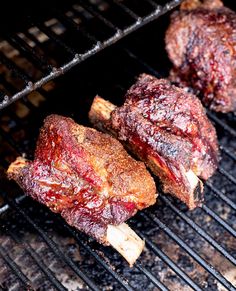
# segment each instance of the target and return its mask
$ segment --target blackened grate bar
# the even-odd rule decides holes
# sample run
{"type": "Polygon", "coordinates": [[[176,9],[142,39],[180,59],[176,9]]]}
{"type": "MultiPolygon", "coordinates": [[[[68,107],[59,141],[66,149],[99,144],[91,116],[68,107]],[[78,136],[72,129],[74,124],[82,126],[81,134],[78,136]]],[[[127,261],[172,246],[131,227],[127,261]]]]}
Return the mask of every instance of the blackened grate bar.
{"type": "Polygon", "coordinates": [[[175,272],[194,290],[199,291],[201,290],[199,286],[193,281],[192,281],[190,277],[179,268],[175,263],[151,242],[147,236],[142,234],[140,231],[136,231],[140,237],[144,239],[148,247],[151,248],[154,253],[158,256],[175,272]]]}
{"type": "Polygon", "coordinates": [[[0,53],[0,62],[3,64],[19,78],[26,84],[29,84],[30,82],[30,81],[24,72],[19,68],[8,58],[1,52],[0,53]]]}
{"type": "Polygon", "coordinates": [[[36,263],[42,272],[50,281],[55,288],[60,291],[66,291],[66,289],[57,279],[53,273],[43,262],[39,256],[32,248],[28,243],[22,243],[17,236],[13,233],[9,231],[7,231],[9,235],[13,238],[15,242],[21,245],[21,249],[23,246],[23,250],[32,257],[32,258],[36,263]]]}
{"type": "Polygon", "coordinates": [[[218,171],[230,181],[235,185],[236,185],[236,178],[234,177],[223,168],[224,167],[219,166],[218,169],[218,171]]]}
{"type": "Polygon", "coordinates": [[[181,239],[175,234],[173,233],[169,227],[168,227],[156,217],[152,214],[147,214],[141,213],[141,215],[148,218],[153,221],[172,239],[192,257],[205,269],[211,274],[224,286],[230,290],[235,290],[234,286],[229,282],[216,270],[203,259],[191,248],[181,239]]]}
{"type": "Polygon", "coordinates": [[[224,195],[221,191],[216,188],[208,181],[207,182],[206,180],[205,185],[213,191],[213,193],[219,197],[230,207],[235,210],[236,210],[236,204],[231,200],[224,195]]]}
{"type": "Polygon", "coordinates": [[[236,155],[232,153],[229,149],[225,148],[222,144],[220,147],[221,151],[231,158],[233,161],[236,161],[236,155]]]}
{"type": "Polygon", "coordinates": [[[93,250],[91,248],[86,242],[82,241],[82,240],[79,235],[78,232],[73,231],[67,224],[66,225],[62,219],[60,219],[60,223],[64,224],[63,225],[68,231],[76,240],[79,245],[86,249],[86,250],[90,255],[94,257],[97,262],[105,269],[109,272],[110,272],[112,276],[115,280],[119,282],[119,283],[125,290],[129,291],[133,290],[113,269],[109,267],[105,261],[93,250]]]}
{"type": "Polygon", "coordinates": [[[52,70],[52,66],[47,63],[47,62],[42,55],[40,55],[38,56],[30,46],[17,35],[9,37],[10,36],[5,36],[5,39],[14,47],[19,50],[20,53],[35,64],[39,70],[43,71],[44,73],[48,73],[52,70]]]}
{"type": "MultiPolygon", "coordinates": [[[[26,84],[24,88],[12,96],[6,95],[4,99],[0,104],[0,109],[4,108],[13,102],[17,100],[35,90],[41,87],[49,81],[54,79],[63,74],[70,69],[83,61],[107,47],[115,43],[129,34],[149,23],[168,11],[180,4],[181,0],[171,0],[166,5],[162,6],[157,5],[153,12],[147,16],[143,18],[139,18],[130,26],[122,30],[121,30],[114,26],[111,22],[106,19],[92,8],[92,5],[88,5],[87,1],[78,1],[81,5],[90,11],[106,24],[108,26],[114,28],[114,34],[103,42],[98,42],[91,48],[84,53],[76,52],[76,50],[65,43],[61,38],[51,31],[48,30],[44,25],[40,23],[36,23],[36,26],[43,32],[52,40],[64,49],[65,53],[69,53],[72,59],[65,64],[59,67],[55,67],[48,75],[46,75],[39,80],[37,80],[31,83],[25,77],[23,73],[21,73],[17,69],[17,75],[23,79],[26,84]]],[[[6,63],[4,57],[0,55],[0,62],[6,63]]],[[[129,9],[123,10],[128,13],[133,15],[129,9]]],[[[9,69],[14,71],[15,69],[9,66],[9,69]]],[[[33,58],[36,59],[32,51],[31,53],[33,58]]],[[[40,61],[42,63],[42,57],[40,61]]],[[[123,9],[125,7],[122,5],[123,9]]]]}
{"type": "MultiPolygon", "coordinates": [[[[9,267],[12,271],[17,277],[24,286],[26,289],[30,287],[30,281],[28,279],[20,269],[17,265],[10,257],[7,253],[3,246],[0,246],[0,255],[1,257],[9,267]]],[[[32,290],[31,288],[30,290],[32,290]]]]}
{"type": "Polygon", "coordinates": [[[176,207],[175,207],[167,197],[163,196],[162,195],[161,199],[164,200],[167,205],[180,217],[189,225],[190,225],[192,229],[193,229],[208,242],[221,253],[232,263],[236,266],[236,259],[223,247],[219,244],[209,235],[200,227],[192,220],[186,215],[182,212],[176,207]]]}
{"type": "Polygon", "coordinates": [[[231,135],[231,136],[236,137],[236,130],[232,128],[226,124],[215,115],[213,114],[208,110],[207,109],[207,113],[211,120],[216,124],[220,126],[231,135]]]}
{"type": "Polygon", "coordinates": [[[234,237],[236,237],[236,231],[218,215],[211,209],[207,206],[206,205],[202,205],[202,209],[210,216],[216,221],[225,229],[234,237]]]}
{"type": "Polygon", "coordinates": [[[99,291],[99,289],[93,281],[83,272],[79,269],[71,259],[58,248],[54,241],[49,238],[48,236],[39,225],[30,218],[25,211],[20,208],[14,201],[10,201],[7,199],[8,200],[8,204],[13,208],[17,210],[17,212],[21,214],[25,219],[39,234],[49,247],[55,254],[57,257],[67,263],[74,272],[92,289],[90,290],[99,291]]]}
{"type": "Polygon", "coordinates": [[[160,282],[156,277],[152,275],[153,274],[146,269],[148,268],[143,267],[141,263],[138,260],[135,264],[135,265],[138,269],[139,270],[146,275],[153,284],[161,290],[164,291],[169,291],[169,289],[160,282]]]}
{"type": "MultiPolygon", "coordinates": [[[[80,270],[68,256],[63,253],[62,253],[53,240],[51,240],[48,236],[36,222],[32,220],[24,210],[13,201],[9,201],[6,197],[6,201],[7,200],[9,205],[24,217],[27,221],[39,234],[50,248],[55,254],[59,258],[66,262],[77,275],[93,290],[97,291],[100,290],[88,276],[80,270]]],[[[149,271],[139,262],[138,261],[135,265],[141,272],[145,274],[150,281],[157,287],[161,290],[166,291],[170,290],[165,286],[149,271]]],[[[118,275],[113,272],[106,266],[106,269],[110,271],[113,276],[125,289],[130,291],[134,289],[133,288],[128,286],[120,279],[118,275]]],[[[102,259],[97,257],[97,261],[102,259]]],[[[102,266],[106,263],[103,261],[102,266]]],[[[82,245],[85,246],[84,242],[82,245]]],[[[63,224],[65,228],[65,224],[63,223],[63,224]]],[[[14,262],[13,263],[15,266],[14,262]]]]}

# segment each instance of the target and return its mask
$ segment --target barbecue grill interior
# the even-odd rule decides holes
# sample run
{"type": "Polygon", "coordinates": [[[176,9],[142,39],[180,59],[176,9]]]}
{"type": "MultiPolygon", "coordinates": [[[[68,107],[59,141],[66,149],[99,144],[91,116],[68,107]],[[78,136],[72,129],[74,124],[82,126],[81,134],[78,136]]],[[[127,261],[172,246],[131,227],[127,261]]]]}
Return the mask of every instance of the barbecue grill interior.
{"type": "MultiPolygon", "coordinates": [[[[102,246],[82,233],[75,231],[62,221],[58,215],[50,212],[47,208],[28,198],[22,198],[23,193],[15,183],[7,181],[5,173],[7,166],[18,156],[24,154],[27,158],[32,159],[38,132],[46,116],[53,113],[71,117],[78,123],[89,126],[88,114],[93,98],[97,94],[117,105],[124,104],[122,97],[140,73],[147,73],[167,78],[171,66],[165,51],[164,39],[165,31],[168,25],[170,12],[164,15],[118,42],[89,58],[63,75],[39,89],[0,111],[0,153],[1,193],[0,278],[0,287],[6,290],[24,290],[30,285],[37,290],[85,290],[89,287],[94,290],[202,290],[235,290],[236,240],[236,195],[236,149],[235,145],[236,133],[236,119],[234,115],[208,112],[208,116],[214,122],[221,147],[221,158],[220,166],[215,175],[205,185],[205,202],[203,207],[190,212],[182,203],[166,195],[159,195],[158,204],[132,218],[128,223],[146,243],[146,248],[137,263],[131,270],[118,253],[107,247],[102,246]]],[[[64,5],[58,6],[58,10],[52,9],[51,5],[42,7],[38,21],[47,21],[45,32],[55,31],[48,36],[31,20],[20,20],[28,13],[19,3],[15,9],[19,11],[16,21],[12,21],[11,10],[2,14],[0,31],[1,43],[0,89],[2,101],[6,95],[11,96],[15,94],[33,82],[50,73],[52,67],[61,66],[73,58],[73,53],[68,52],[63,43],[81,53],[91,48],[92,39],[88,40],[85,36],[88,31],[102,42],[115,33],[98,15],[104,16],[116,27],[123,29],[136,21],[117,4],[112,1],[100,1],[100,4],[91,4],[98,13],[96,17],[89,13],[81,10],[77,1],[77,12],[69,7],[73,1],[69,1],[64,5]],[[72,17],[70,11],[82,15],[79,33],[73,25],[62,21],[57,11],[61,11],[68,19],[72,17]],[[15,33],[16,29],[26,39],[38,58],[20,42],[15,33]]],[[[154,11],[151,2],[163,5],[166,1],[140,1],[130,0],[120,2],[142,17],[154,11]]],[[[234,9],[232,0],[224,3],[234,9]]],[[[94,3],[94,1],[80,1],[86,3],[94,3]]]]}

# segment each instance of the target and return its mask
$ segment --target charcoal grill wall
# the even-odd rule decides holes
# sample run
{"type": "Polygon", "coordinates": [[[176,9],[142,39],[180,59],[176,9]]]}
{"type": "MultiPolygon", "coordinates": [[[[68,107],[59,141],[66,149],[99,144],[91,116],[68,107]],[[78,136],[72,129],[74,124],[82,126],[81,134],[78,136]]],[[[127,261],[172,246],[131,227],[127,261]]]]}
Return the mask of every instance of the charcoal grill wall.
{"type": "Polygon", "coordinates": [[[109,1],[93,4],[88,1],[69,1],[60,5],[46,5],[42,2],[38,10],[29,6],[23,10],[24,3],[17,8],[20,12],[15,22],[8,16],[2,17],[0,22],[6,24],[0,28],[1,43],[0,60],[2,64],[0,68],[0,88],[1,92],[0,131],[1,189],[0,286],[8,290],[23,290],[27,287],[42,290],[76,290],[76,288],[98,290],[159,290],[222,290],[223,286],[228,290],[235,290],[236,240],[236,225],[235,216],[236,206],[235,131],[236,119],[233,114],[224,115],[207,112],[216,127],[221,147],[222,160],[216,175],[205,184],[206,201],[203,207],[192,212],[187,211],[184,205],[168,196],[161,195],[157,205],[139,214],[129,222],[135,230],[146,242],[146,249],[132,270],[120,256],[111,249],[99,245],[85,235],[71,228],[59,217],[25,196],[15,184],[6,180],[5,171],[10,162],[20,155],[25,154],[28,158],[32,158],[38,131],[45,116],[52,113],[56,113],[72,117],[79,123],[89,125],[87,114],[93,98],[97,93],[117,104],[122,104],[124,93],[140,73],[144,72],[166,77],[170,66],[164,48],[164,33],[168,24],[169,12],[179,1],[172,1],[170,6],[164,1],[109,1]],[[37,91],[33,91],[36,86],[40,87],[37,91]],[[49,79],[53,80],[46,84],[49,79]]]}

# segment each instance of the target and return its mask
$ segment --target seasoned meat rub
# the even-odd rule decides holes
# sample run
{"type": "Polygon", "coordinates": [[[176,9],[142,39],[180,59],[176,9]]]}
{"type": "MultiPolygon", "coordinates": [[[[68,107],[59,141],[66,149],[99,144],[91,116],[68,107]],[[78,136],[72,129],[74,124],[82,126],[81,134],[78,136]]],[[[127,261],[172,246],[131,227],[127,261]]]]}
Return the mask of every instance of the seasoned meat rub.
{"type": "Polygon", "coordinates": [[[15,180],[23,189],[26,194],[49,207],[53,211],[59,213],[71,225],[93,237],[102,243],[109,244],[107,237],[107,229],[109,225],[120,225],[138,211],[155,203],[156,199],[156,190],[154,181],[142,162],[136,161],[130,157],[119,142],[110,136],[89,128],[78,125],[72,119],[56,115],[51,115],[45,119],[37,144],[34,161],[19,158],[8,168],[8,177],[15,180]]]}
{"type": "Polygon", "coordinates": [[[203,179],[208,179],[214,172],[217,166],[218,158],[218,149],[216,133],[214,128],[206,116],[205,111],[197,97],[191,94],[187,93],[182,89],[171,85],[169,81],[162,79],[158,79],[150,75],[142,74],[134,85],[127,92],[125,102],[123,106],[117,107],[99,97],[95,98],[89,114],[91,122],[97,127],[103,130],[110,132],[127,145],[141,160],[145,161],[150,168],[160,179],[163,185],[164,192],[169,192],[176,196],[187,204],[191,210],[202,203],[202,182],[196,177],[198,176],[203,179]]]}
{"type": "Polygon", "coordinates": [[[174,66],[170,76],[171,80],[182,86],[188,86],[193,88],[198,96],[202,99],[203,103],[211,109],[216,111],[225,112],[236,111],[236,13],[228,8],[224,7],[220,0],[207,0],[203,1],[195,0],[188,0],[183,2],[179,11],[174,12],[171,17],[171,22],[166,34],[166,48],[170,59],[174,66]]]}

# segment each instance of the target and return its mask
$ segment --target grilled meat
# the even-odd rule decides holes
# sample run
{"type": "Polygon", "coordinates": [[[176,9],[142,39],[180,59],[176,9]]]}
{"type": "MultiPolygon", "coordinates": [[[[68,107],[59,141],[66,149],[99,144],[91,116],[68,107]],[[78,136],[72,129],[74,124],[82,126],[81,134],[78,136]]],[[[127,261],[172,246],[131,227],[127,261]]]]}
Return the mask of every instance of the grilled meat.
{"type": "Polygon", "coordinates": [[[182,89],[176,87],[166,80],[162,79],[158,79],[150,75],[142,74],[136,83],[129,90],[126,95],[126,100],[123,106],[117,107],[97,96],[92,105],[89,115],[90,119],[94,126],[102,130],[110,132],[127,145],[129,149],[148,165],[155,175],[159,177],[163,185],[164,192],[170,192],[184,202],[192,209],[201,204],[203,188],[202,183],[197,176],[206,180],[213,174],[217,166],[218,158],[218,149],[216,133],[214,128],[207,118],[204,110],[198,98],[192,94],[186,92],[182,89]]]}
{"type": "MultiPolygon", "coordinates": [[[[140,210],[156,202],[156,190],[154,181],[142,162],[136,161],[130,157],[119,142],[110,136],[89,128],[78,125],[72,119],[55,115],[51,115],[45,119],[37,144],[34,161],[19,158],[8,168],[8,177],[15,180],[23,189],[26,194],[49,207],[53,211],[59,213],[71,225],[93,237],[101,243],[106,244],[112,243],[116,231],[113,225],[121,225],[117,231],[124,235],[128,227],[121,224],[140,210]]],[[[118,236],[114,239],[120,243],[118,236]]],[[[131,237],[136,236],[132,233],[131,237]]]]}
{"type": "Polygon", "coordinates": [[[179,11],[174,12],[171,17],[171,22],[166,34],[166,48],[170,59],[173,63],[174,67],[170,75],[170,79],[180,85],[192,87],[202,100],[204,104],[213,110],[223,112],[236,111],[236,13],[228,8],[224,7],[220,0],[206,0],[202,2],[198,0],[188,0],[183,2],[179,11]]]}

